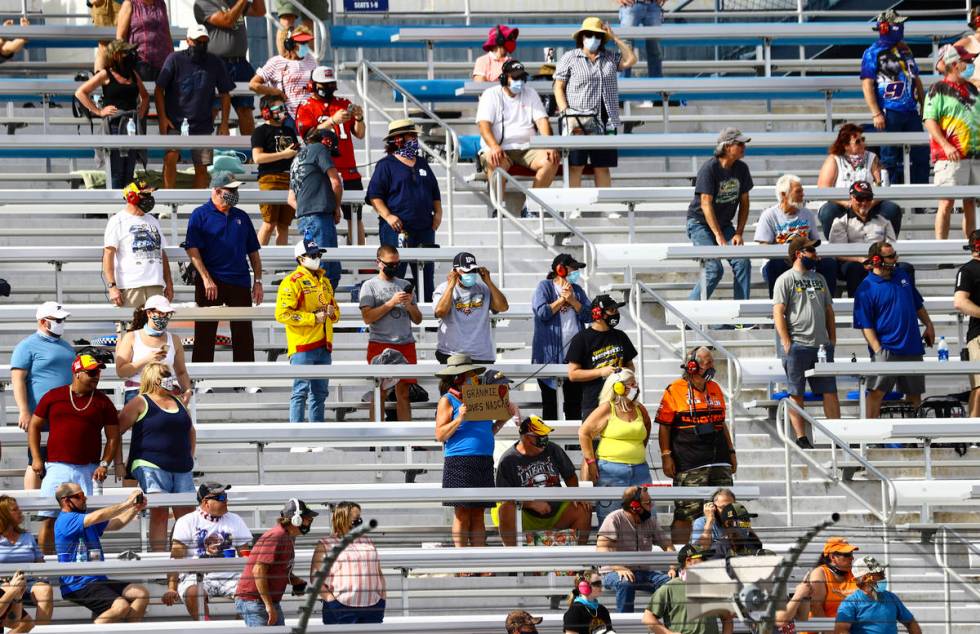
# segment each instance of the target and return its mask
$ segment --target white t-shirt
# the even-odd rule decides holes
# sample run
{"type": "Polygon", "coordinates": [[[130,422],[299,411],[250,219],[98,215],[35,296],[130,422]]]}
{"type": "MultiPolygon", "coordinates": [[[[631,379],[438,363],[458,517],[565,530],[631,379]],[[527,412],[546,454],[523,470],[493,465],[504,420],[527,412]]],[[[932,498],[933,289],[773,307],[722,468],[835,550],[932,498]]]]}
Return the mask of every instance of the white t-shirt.
{"type": "MultiPolygon", "coordinates": [[[[481,95],[476,117],[476,122],[487,121],[491,123],[492,134],[498,141],[503,140],[500,144],[504,150],[523,149],[527,148],[531,138],[537,134],[536,121],[547,116],[539,95],[533,88],[526,86],[520,93],[510,98],[501,85],[488,89],[481,95]]],[[[481,153],[489,149],[481,136],[481,153]]]]}
{"type": "Polygon", "coordinates": [[[196,558],[208,557],[207,546],[217,542],[221,544],[220,550],[250,544],[252,540],[252,534],[240,516],[230,511],[215,520],[208,517],[198,508],[178,519],[175,523],[173,531],[173,538],[186,546],[189,554],[196,558]]]}
{"type": "Polygon", "coordinates": [[[163,249],[166,243],[159,221],[148,213],[138,217],[123,210],[112,216],[107,223],[104,235],[104,247],[113,247],[116,251],[114,259],[115,277],[116,284],[122,289],[132,289],[150,286],[160,286],[164,285],[163,268],[163,249]]]}

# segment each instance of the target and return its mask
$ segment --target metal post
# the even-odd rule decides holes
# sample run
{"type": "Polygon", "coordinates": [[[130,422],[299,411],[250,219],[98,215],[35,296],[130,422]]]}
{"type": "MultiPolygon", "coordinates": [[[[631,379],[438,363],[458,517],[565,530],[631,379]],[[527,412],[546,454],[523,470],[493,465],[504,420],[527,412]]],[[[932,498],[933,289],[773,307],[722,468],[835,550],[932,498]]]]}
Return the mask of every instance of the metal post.
{"type": "Polygon", "coordinates": [[[911,184],[911,180],[910,145],[903,145],[903,165],[904,183],[907,185],[911,184]]]}
{"type": "Polygon", "coordinates": [[[832,91],[825,91],[825,110],[826,116],[825,123],[827,132],[833,132],[833,116],[832,91]]]}
{"type": "Polygon", "coordinates": [[[408,616],[409,614],[408,581],[408,570],[403,568],[400,571],[400,587],[402,599],[402,612],[403,616],[408,616]]]}
{"type": "Polygon", "coordinates": [[[859,402],[859,414],[861,418],[868,418],[865,389],[866,379],[863,375],[858,378],[859,402]]]}
{"type": "Polygon", "coordinates": [[[770,38],[765,38],[763,42],[764,56],[764,73],[765,77],[772,77],[772,72],[771,47],[772,41],[770,38]]]}
{"type": "Polygon", "coordinates": [[[670,129],[669,96],[669,92],[662,92],[661,94],[663,115],[663,123],[664,133],[669,133],[670,129]]]}
{"type": "Polygon", "coordinates": [[[7,422],[6,411],[6,384],[0,382],[0,426],[6,426],[7,422]]]}
{"type": "Polygon", "coordinates": [[[498,198],[500,209],[498,209],[496,214],[497,218],[498,266],[498,273],[500,277],[500,287],[505,288],[504,247],[503,210],[505,207],[502,197],[502,185],[501,180],[498,180],[497,188],[498,192],[498,198]]]}
{"type": "Polygon", "coordinates": [[[942,561],[944,585],[944,600],[945,626],[946,634],[951,634],[952,622],[951,591],[951,578],[948,557],[948,533],[944,526],[939,532],[942,550],[942,561]]]}
{"type": "MultiPolygon", "coordinates": [[[[788,441],[784,446],[785,487],[786,521],[786,525],[789,527],[793,526],[793,496],[791,472],[791,451],[788,441]]],[[[786,431],[789,426],[789,404],[785,402],[782,421],[777,415],[777,424],[783,425],[783,436],[786,436],[786,431]]]]}
{"type": "MultiPolygon", "coordinates": [[[[261,441],[256,441],[257,482],[260,486],[264,484],[264,447],[266,443],[261,441]]],[[[260,512],[257,508],[253,510],[253,526],[261,526],[260,516],[260,512]]]]}
{"type": "Polygon", "coordinates": [[[63,301],[61,279],[61,274],[63,263],[59,261],[60,262],[54,262],[55,289],[56,297],[56,302],[62,303],[63,301]]]}
{"type": "Polygon", "coordinates": [[[373,173],[372,152],[371,119],[370,116],[371,110],[371,106],[367,98],[368,90],[369,68],[362,63],[359,68],[360,80],[360,89],[364,107],[365,138],[364,136],[365,174],[369,177],[373,173]]]}
{"type": "Polygon", "coordinates": [[[518,501],[519,502],[515,502],[515,534],[516,544],[519,548],[523,546],[523,520],[522,516],[523,512],[522,507],[522,503],[518,501]]]}
{"type": "Polygon", "coordinates": [[[171,231],[171,244],[179,244],[178,235],[177,222],[178,208],[178,204],[174,202],[171,206],[171,221],[170,225],[171,231]]]}
{"type": "Polygon", "coordinates": [[[707,301],[708,298],[707,287],[706,261],[702,259],[703,260],[699,260],[699,269],[700,291],[700,297],[701,301],[707,301]]]}
{"type": "Polygon", "coordinates": [[[556,377],[556,387],[557,413],[560,414],[564,411],[564,406],[563,383],[564,379],[560,377],[556,377]]]}

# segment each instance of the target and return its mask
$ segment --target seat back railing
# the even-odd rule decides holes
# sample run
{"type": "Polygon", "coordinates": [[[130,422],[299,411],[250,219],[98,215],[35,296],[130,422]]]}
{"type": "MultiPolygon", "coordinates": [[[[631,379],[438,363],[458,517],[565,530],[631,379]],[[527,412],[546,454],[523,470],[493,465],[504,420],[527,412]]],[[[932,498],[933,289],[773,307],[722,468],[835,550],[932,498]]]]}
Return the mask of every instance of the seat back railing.
{"type": "Polygon", "coordinates": [[[393,79],[371,62],[363,59],[359,61],[356,77],[356,90],[364,105],[365,136],[364,141],[365,172],[369,177],[373,169],[373,156],[376,151],[372,146],[371,131],[371,116],[374,111],[384,120],[390,122],[394,118],[370,94],[370,79],[374,77],[396,93],[401,95],[404,117],[409,118],[408,107],[409,102],[423,113],[431,122],[444,131],[445,137],[445,156],[443,156],[420,135],[419,143],[446,171],[446,204],[444,211],[448,225],[449,245],[454,246],[455,242],[454,219],[454,195],[456,172],[460,156],[460,145],[458,136],[454,129],[427,106],[403,88],[393,79]]]}
{"type": "MultiPolygon", "coordinates": [[[[954,569],[950,563],[949,552],[951,543],[959,550],[965,549],[967,555],[966,562],[972,562],[975,556],[980,556],[980,549],[970,540],[949,526],[941,526],[937,532],[934,539],[935,558],[943,572],[944,611],[945,634],[952,634],[953,623],[952,616],[952,581],[956,581],[960,588],[972,595],[976,599],[980,599],[980,591],[975,587],[975,583],[970,582],[954,569]]],[[[963,561],[959,552],[955,558],[958,561],[963,561]]]]}

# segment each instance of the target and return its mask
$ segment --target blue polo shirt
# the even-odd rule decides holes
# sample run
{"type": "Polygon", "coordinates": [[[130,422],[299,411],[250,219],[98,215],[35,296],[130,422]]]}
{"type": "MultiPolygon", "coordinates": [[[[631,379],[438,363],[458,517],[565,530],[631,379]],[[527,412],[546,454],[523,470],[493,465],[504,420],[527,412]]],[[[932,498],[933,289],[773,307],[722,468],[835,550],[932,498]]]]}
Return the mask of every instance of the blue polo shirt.
{"type": "Polygon", "coordinates": [[[235,82],[230,79],[224,63],[216,56],[208,53],[201,64],[194,61],[189,49],[173,52],[166,58],[156,81],[156,86],[164,90],[166,115],[178,131],[184,118],[188,120],[191,134],[199,135],[212,134],[213,128],[212,102],[216,94],[228,93],[235,88],[235,82]]]}
{"type": "MultiPolygon", "coordinates": [[[[89,551],[95,549],[102,549],[100,538],[108,526],[108,521],[84,527],[85,512],[61,512],[55,522],[54,528],[55,548],[58,554],[68,553],[74,562],[81,539],[89,551]]],[[[101,575],[81,575],[77,576],[60,576],[60,583],[62,596],[75,592],[96,581],[105,581],[108,577],[101,575]]],[[[105,560],[103,555],[99,560],[105,560]]]]}
{"type": "Polygon", "coordinates": [[[248,254],[259,250],[260,246],[250,218],[244,211],[233,206],[227,214],[220,212],[209,198],[208,202],[194,210],[188,222],[185,244],[185,248],[197,248],[200,252],[203,262],[211,277],[226,284],[247,288],[251,286],[251,281],[248,254]]]}
{"type": "Polygon", "coordinates": [[[897,634],[897,622],[907,624],[914,620],[914,616],[896,595],[888,591],[877,592],[878,598],[875,600],[858,588],[840,604],[836,617],[836,622],[852,624],[850,630],[851,634],[897,634]]]}
{"type": "Polygon", "coordinates": [[[923,355],[924,349],[920,333],[917,310],[923,306],[923,299],[906,273],[900,269],[895,269],[890,279],[886,280],[873,272],[868,274],[857,289],[854,300],[853,317],[854,327],[860,329],[868,328],[874,330],[883,348],[897,355],[923,355]]]}
{"type": "Polygon", "coordinates": [[[369,205],[372,198],[382,199],[391,211],[398,217],[409,232],[432,230],[433,202],[441,200],[438,182],[429,165],[422,157],[417,158],[414,166],[409,167],[392,155],[388,155],[377,163],[366,193],[366,201],[369,205]]]}
{"type": "Polygon", "coordinates": [[[27,393],[29,409],[33,412],[38,402],[48,391],[71,383],[72,377],[71,366],[75,356],[74,348],[67,342],[61,339],[36,332],[19,342],[13,352],[10,363],[12,368],[27,371],[27,393]]]}

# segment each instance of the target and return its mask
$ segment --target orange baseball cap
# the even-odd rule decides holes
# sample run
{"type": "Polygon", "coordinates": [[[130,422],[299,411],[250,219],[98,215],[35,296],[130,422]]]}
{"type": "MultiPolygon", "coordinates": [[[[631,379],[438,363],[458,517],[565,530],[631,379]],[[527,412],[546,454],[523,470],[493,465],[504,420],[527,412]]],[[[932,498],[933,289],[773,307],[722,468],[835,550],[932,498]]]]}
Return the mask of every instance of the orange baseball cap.
{"type": "Polygon", "coordinates": [[[859,548],[851,544],[843,537],[830,537],[825,543],[823,550],[823,555],[828,555],[832,553],[851,553],[860,549],[859,548]]]}

